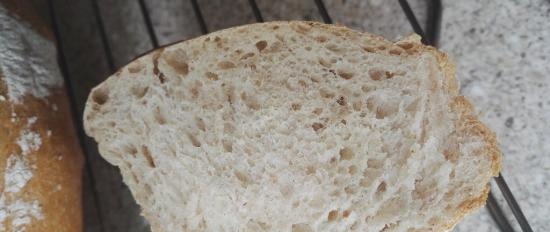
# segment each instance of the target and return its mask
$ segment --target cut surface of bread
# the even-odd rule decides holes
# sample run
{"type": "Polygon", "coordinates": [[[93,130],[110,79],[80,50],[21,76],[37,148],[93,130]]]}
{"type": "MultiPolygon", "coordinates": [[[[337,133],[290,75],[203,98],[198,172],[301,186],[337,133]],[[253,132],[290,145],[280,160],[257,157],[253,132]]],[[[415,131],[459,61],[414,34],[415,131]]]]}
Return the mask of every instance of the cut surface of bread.
{"type": "Polygon", "coordinates": [[[477,120],[468,101],[458,94],[453,67],[444,54],[430,47],[421,45],[418,36],[413,35],[394,43],[377,36],[340,27],[309,22],[271,22],[227,29],[156,50],[133,61],[94,89],[89,96],[84,115],[85,131],[98,142],[100,153],[110,162],[118,167],[154,231],[377,231],[444,231],[450,229],[466,214],[484,205],[490,177],[498,174],[500,156],[493,133],[477,120]]]}

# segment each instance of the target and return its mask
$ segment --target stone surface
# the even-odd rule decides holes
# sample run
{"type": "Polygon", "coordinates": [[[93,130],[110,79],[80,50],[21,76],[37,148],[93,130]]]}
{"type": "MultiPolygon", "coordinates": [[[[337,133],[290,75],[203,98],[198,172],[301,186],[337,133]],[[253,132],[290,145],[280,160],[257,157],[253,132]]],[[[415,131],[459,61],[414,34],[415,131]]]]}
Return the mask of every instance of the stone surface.
{"type": "MultiPolygon", "coordinates": [[[[482,120],[495,131],[503,156],[502,172],[525,214],[535,231],[550,231],[550,184],[550,99],[548,95],[550,85],[550,2],[545,0],[515,1],[511,0],[493,1],[469,0],[458,1],[446,0],[444,4],[444,9],[440,44],[443,50],[447,51],[456,63],[457,76],[462,88],[462,93],[475,103],[476,109],[482,120]]],[[[494,231],[494,228],[481,227],[486,220],[486,216],[479,214],[471,216],[457,227],[457,231],[494,231]]],[[[505,204],[501,197],[497,196],[501,205],[505,204]]],[[[507,209],[508,218],[513,218],[507,209]]]]}

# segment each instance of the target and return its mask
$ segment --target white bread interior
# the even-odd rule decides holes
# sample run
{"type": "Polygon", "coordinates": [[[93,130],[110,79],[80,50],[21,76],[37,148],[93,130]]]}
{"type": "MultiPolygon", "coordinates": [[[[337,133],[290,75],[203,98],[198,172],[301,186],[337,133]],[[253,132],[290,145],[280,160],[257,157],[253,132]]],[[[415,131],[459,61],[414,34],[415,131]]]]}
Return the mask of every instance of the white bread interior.
{"type": "Polygon", "coordinates": [[[120,170],[154,231],[290,231],[297,232],[320,231],[443,231],[451,229],[464,215],[483,205],[487,195],[489,178],[498,174],[500,156],[493,133],[477,120],[468,101],[459,95],[452,65],[444,53],[420,44],[418,36],[414,35],[395,43],[367,33],[361,33],[342,27],[309,22],[271,22],[228,29],[156,50],[133,61],[93,90],[87,102],[84,118],[86,132],[98,142],[100,153],[120,170]]]}

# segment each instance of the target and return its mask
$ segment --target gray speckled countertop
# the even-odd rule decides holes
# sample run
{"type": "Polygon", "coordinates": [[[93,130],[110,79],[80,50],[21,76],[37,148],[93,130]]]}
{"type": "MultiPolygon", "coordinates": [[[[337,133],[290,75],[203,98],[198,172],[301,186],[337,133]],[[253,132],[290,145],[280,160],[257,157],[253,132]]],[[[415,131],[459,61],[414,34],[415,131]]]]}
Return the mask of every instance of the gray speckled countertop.
{"type": "MultiPolygon", "coordinates": [[[[482,121],[495,131],[503,155],[502,172],[535,231],[550,231],[550,99],[548,95],[550,88],[550,0],[531,0],[517,1],[509,0],[493,1],[471,0],[453,1],[444,1],[444,14],[442,23],[441,46],[443,50],[447,51],[456,63],[457,77],[461,85],[462,93],[474,102],[482,121]]],[[[495,231],[494,227],[481,222],[492,222],[488,216],[487,212],[484,208],[481,212],[471,215],[457,227],[456,231],[495,231]]],[[[507,218],[512,218],[509,210],[507,218]]]]}
{"type": "MultiPolygon", "coordinates": [[[[457,78],[461,85],[463,94],[473,102],[480,117],[496,133],[503,156],[502,172],[535,231],[550,231],[550,187],[547,182],[550,177],[550,100],[547,96],[550,92],[550,0],[506,0],[494,1],[472,0],[443,0],[443,11],[440,46],[456,62],[457,78]]],[[[96,21],[93,14],[91,0],[59,0],[54,2],[63,42],[62,47],[67,58],[70,77],[76,83],[73,89],[76,98],[77,110],[81,111],[89,89],[104,79],[111,72],[107,67],[96,21]]],[[[95,150],[95,144],[88,139],[85,144],[89,154],[91,171],[86,173],[84,184],[85,232],[115,231],[150,231],[147,225],[139,216],[139,209],[122,183],[118,171],[100,158],[95,150]]],[[[372,32],[393,40],[412,33],[412,29],[396,0],[323,0],[334,22],[359,30],[372,32]]],[[[134,0],[97,0],[107,32],[107,40],[113,52],[115,66],[120,66],[142,53],[152,48],[138,3],[134,0]]],[[[172,0],[145,0],[160,45],[201,35],[190,1],[172,0]]],[[[254,16],[247,0],[226,1],[222,0],[198,0],[209,31],[255,22],[254,16]]],[[[264,18],[268,20],[322,20],[313,0],[256,0],[264,18]]],[[[487,210],[483,208],[459,224],[453,231],[498,231],[487,210]]],[[[422,23],[426,18],[426,0],[408,0],[422,23]]],[[[47,16],[46,0],[32,0],[44,10],[43,14],[47,16]]],[[[495,193],[500,204],[505,205],[498,189],[495,193]]],[[[511,212],[505,207],[508,218],[512,219],[511,212]]]]}

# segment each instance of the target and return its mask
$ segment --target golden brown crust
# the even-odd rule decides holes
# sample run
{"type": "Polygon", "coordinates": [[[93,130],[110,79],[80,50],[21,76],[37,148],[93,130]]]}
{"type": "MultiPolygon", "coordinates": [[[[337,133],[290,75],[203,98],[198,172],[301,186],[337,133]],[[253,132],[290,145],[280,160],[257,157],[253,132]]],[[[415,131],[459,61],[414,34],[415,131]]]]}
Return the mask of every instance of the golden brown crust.
{"type": "MultiPolygon", "coordinates": [[[[83,164],[83,156],[78,145],[66,93],[63,86],[50,90],[50,95],[43,98],[37,98],[27,93],[18,104],[9,100],[5,79],[0,66],[0,94],[2,98],[0,102],[0,162],[0,192],[5,207],[17,201],[24,202],[37,202],[40,209],[41,218],[30,217],[30,223],[24,225],[25,232],[39,232],[48,231],[71,232],[82,231],[81,186],[81,172],[83,164]],[[7,191],[6,172],[10,156],[18,157],[27,161],[26,168],[31,169],[32,176],[18,191],[12,192],[7,191]],[[24,153],[17,141],[26,130],[39,135],[40,145],[36,150],[32,149],[24,153]]],[[[27,22],[42,35],[51,40],[52,35],[47,28],[32,10],[28,1],[0,0],[2,5],[27,22]]],[[[0,222],[0,227],[7,231],[12,231],[12,222],[16,217],[13,212],[8,211],[5,219],[0,222]]]]}
{"type": "MultiPolygon", "coordinates": [[[[21,150],[16,142],[23,130],[27,129],[39,134],[42,142],[38,150],[29,152],[27,157],[32,161],[28,164],[36,166],[32,172],[32,177],[22,189],[8,198],[6,204],[17,200],[32,201],[37,200],[41,208],[43,220],[33,220],[31,224],[26,226],[26,232],[53,231],[81,231],[82,227],[81,196],[81,173],[83,161],[83,157],[77,143],[65,93],[62,89],[57,89],[48,97],[44,99],[38,99],[28,95],[23,99],[22,104],[13,104],[8,101],[0,101],[0,129],[7,133],[0,133],[0,174],[4,174],[9,156],[13,154],[21,155],[21,150]],[[36,117],[37,121],[28,127],[28,118],[36,117]],[[16,116],[14,122],[11,121],[14,112],[16,116]],[[57,111],[52,110],[54,103],[57,107],[57,111]]],[[[6,230],[10,232],[10,214],[4,223],[6,230]]],[[[1,192],[5,191],[5,181],[3,177],[0,180],[1,192]]],[[[3,90],[0,94],[5,95],[3,90]]]]}
{"type": "MultiPolygon", "coordinates": [[[[498,176],[500,169],[500,161],[501,155],[496,140],[495,134],[479,120],[474,114],[472,105],[464,96],[458,95],[458,89],[457,82],[455,78],[455,67],[449,60],[447,55],[430,46],[424,46],[426,51],[430,52],[436,57],[440,67],[444,74],[446,81],[446,86],[451,96],[455,96],[450,105],[451,110],[458,112],[458,117],[454,124],[459,137],[466,137],[475,136],[481,139],[485,145],[479,154],[489,156],[491,163],[491,168],[487,170],[486,176],[498,176]]],[[[460,204],[454,219],[445,225],[443,231],[452,229],[465,215],[474,211],[481,207],[485,204],[489,191],[488,183],[482,194],[470,198],[465,200],[460,204]]]]}

